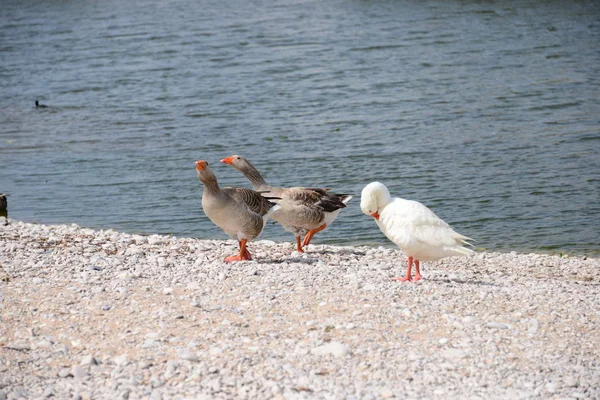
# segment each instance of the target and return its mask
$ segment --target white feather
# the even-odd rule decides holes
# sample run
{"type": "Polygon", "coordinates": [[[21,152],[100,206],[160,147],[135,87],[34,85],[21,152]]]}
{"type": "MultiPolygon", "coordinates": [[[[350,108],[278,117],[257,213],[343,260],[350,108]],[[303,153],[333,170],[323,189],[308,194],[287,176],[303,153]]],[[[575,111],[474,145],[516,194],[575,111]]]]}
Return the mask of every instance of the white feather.
{"type": "Polygon", "coordinates": [[[408,256],[421,261],[436,261],[444,257],[466,255],[473,253],[471,249],[464,247],[471,239],[456,232],[432,211],[424,205],[416,201],[399,198],[392,198],[387,188],[379,182],[373,182],[363,189],[361,197],[361,208],[365,214],[370,215],[376,212],[380,215],[376,222],[382,232],[408,256]]]}

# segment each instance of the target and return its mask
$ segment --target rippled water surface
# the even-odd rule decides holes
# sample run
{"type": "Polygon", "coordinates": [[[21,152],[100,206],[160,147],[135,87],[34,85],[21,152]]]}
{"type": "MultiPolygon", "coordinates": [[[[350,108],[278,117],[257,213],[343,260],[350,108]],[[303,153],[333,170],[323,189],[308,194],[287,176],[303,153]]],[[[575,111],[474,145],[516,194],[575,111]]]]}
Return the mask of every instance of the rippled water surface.
{"type": "MultiPolygon", "coordinates": [[[[223,185],[248,185],[243,175],[218,161],[232,154],[245,154],[274,185],[327,186],[356,196],[332,226],[316,236],[314,243],[349,244],[383,244],[387,242],[372,220],[359,211],[360,189],[373,180],[383,181],[394,195],[421,201],[483,249],[598,254],[600,237],[600,3],[596,1],[301,1],[193,1],[189,0],[91,1],[53,1],[3,0],[0,12],[0,191],[9,192],[10,217],[46,223],[68,223],[142,233],[162,233],[207,238],[226,238],[200,211],[201,184],[196,178],[194,160],[207,159],[223,185]],[[50,107],[34,109],[36,98],[50,107]]],[[[269,240],[294,239],[273,223],[262,235],[269,240]]]]}

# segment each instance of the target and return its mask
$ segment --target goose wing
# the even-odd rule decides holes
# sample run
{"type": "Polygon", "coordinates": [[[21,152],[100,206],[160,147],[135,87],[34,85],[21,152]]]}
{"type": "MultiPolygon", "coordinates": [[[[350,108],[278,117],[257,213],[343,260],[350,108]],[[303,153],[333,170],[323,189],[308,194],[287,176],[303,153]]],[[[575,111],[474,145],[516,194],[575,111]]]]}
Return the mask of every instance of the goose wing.
{"type": "Polygon", "coordinates": [[[380,217],[382,228],[388,237],[397,244],[402,247],[411,247],[417,245],[424,245],[428,247],[447,247],[454,246],[458,243],[465,243],[469,238],[459,234],[452,229],[449,225],[428,208],[422,204],[416,201],[400,199],[397,198],[385,207],[380,217]]]}
{"type": "Polygon", "coordinates": [[[236,187],[226,187],[221,189],[237,202],[240,203],[246,204],[250,210],[262,216],[266,215],[269,210],[276,204],[270,200],[275,200],[278,198],[272,197],[264,197],[261,193],[251,189],[236,187]]]}
{"type": "Polygon", "coordinates": [[[332,212],[346,207],[345,202],[348,196],[349,195],[328,194],[329,189],[313,188],[304,188],[299,187],[295,188],[289,188],[286,192],[286,199],[311,207],[316,207],[325,212],[332,212]]]}

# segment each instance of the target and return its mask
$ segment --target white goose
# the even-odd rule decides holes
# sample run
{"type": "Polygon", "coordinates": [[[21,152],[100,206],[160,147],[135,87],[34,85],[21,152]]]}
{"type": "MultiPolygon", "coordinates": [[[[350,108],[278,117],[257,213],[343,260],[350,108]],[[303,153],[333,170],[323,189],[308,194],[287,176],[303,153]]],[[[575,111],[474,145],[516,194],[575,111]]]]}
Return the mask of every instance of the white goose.
{"type": "Polygon", "coordinates": [[[456,232],[432,211],[424,205],[416,201],[399,198],[392,198],[386,186],[379,182],[372,182],[362,190],[361,199],[361,208],[364,213],[374,218],[381,231],[408,256],[408,265],[405,277],[393,279],[400,281],[417,281],[421,279],[420,268],[420,261],[436,261],[445,257],[467,255],[472,254],[473,250],[465,247],[471,239],[456,232]],[[413,260],[416,268],[416,273],[413,280],[411,273],[413,260]]]}
{"type": "Polygon", "coordinates": [[[261,234],[268,219],[279,207],[257,192],[251,189],[232,187],[220,188],[216,177],[205,160],[200,160],[195,162],[198,178],[204,185],[202,200],[202,208],[209,219],[218,226],[233,239],[238,241],[240,249],[239,255],[227,257],[226,262],[246,260],[251,260],[251,256],[246,247],[247,242],[253,240],[261,234]]]}
{"type": "Polygon", "coordinates": [[[245,158],[235,154],[220,161],[229,165],[243,173],[250,182],[254,189],[268,196],[273,196],[282,200],[279,204],[281,208],[274,213],[272,218],[280,223],[285,230],[294,234],[296,238],[296,250],[303,253],[303,247],[308,245],[315,234],[330,225],[337,217],[342,208],[346,207],[352,196],[347,194],[338,194],[328,193],[329,189],[297,187],[287,188],[277,188],[269,185],[255,167],[245,158]],[[301,235],[306,235],[302,243],[300,239],[301,235]]]}

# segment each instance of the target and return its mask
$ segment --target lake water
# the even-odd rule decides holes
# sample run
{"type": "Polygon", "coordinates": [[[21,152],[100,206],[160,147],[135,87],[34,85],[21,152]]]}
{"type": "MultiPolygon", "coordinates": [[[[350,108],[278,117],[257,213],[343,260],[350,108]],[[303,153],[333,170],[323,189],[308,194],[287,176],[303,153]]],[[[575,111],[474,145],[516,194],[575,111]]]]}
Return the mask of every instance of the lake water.
{"type": "MultiPolygon", "coordinates": [[[[161,0],[53,1],[3,0],[0,12],[0,191],[8,193],[11,218],[44,223],[69,223],[123,231],[223,239],[227,237],[204,216],[200,203],[202,187],[195,175],[194,160],[209,160],[222,185],[248,185],[243,175],[218,160],[232,154],[246,155],[272,184],[286,186],[321,186],[356,195],[332,226],[315,237],[314,243],[388,245],[372,219],[360,213],[360,190],[374,179],[386,183],[393,195],[421,201],[465,235],[475,238],[478,249],[599,254],[600,242],[600,1],[370,1],[348,0],[314,1],[223,1],[161,0]],[[34,109],[35,99],[51,107],[34,109]]],[[[272,223],[261,238],[291,242],[293,237],[272,223]]]]}

